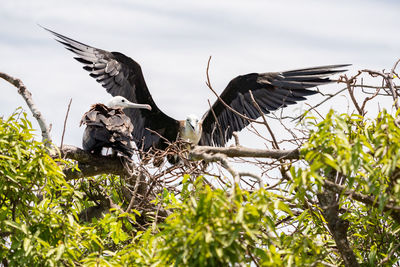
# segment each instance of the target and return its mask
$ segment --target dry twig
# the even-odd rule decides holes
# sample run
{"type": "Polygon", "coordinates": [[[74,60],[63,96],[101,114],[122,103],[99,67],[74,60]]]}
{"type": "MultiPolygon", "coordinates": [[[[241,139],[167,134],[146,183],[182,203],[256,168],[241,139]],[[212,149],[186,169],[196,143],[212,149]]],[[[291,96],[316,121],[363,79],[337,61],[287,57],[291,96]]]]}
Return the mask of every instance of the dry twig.
{"type": "Polygon", "coordinates": [[[66,127],[66,125],[70,109],[70,108],[72,101],[72,97],[69,102],[66,114],[64,121],[63,129],[62,134],[61,142],[60,147],[62,150],[64,138],[66,127]]]}

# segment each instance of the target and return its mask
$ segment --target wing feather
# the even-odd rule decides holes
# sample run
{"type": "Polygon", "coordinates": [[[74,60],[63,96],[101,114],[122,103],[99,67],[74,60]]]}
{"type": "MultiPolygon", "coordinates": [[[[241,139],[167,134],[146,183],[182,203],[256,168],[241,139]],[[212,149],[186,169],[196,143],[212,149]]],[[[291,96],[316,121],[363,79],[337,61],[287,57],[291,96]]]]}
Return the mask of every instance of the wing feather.
{"type": "MultiPolygon", "coordinates": [[[[315,90],[308,89],[333,82],[329,77],[334,74],[346,71],[340,68],[350,66],[346,64],[344,65],[332,65],[300,69],[281,72],[253,73],[236,77],[230,82],[222,93],[220,97],[225,103],[238,112],[252,119],[256,119],[261,116],[260,112],[255,108],[251,99],[249,91],[251,91],[255,100],[265,114],[283,107],[297,103],[299,101],[305,100],[307,96],[317,93],[315,90]]],[[[234,131],[240,131],[250,123],[238,115],[227,109],[221,101],[217,100],[211,107],[217,119],[217,121],[210,110],[205,113],[202,120],[203,133],[200,142],[201,145],[207,145],[224,146],[231,137],[234,131]],[[217,130],[219,126],[222,130],[217,130]]]]}
{"type": "Polygon", "coordinates": [[[166,146],[163,140],[156,134],[145,129],[148,128],[156,132],[164,132],[169,136],[163,136],[171,141],[175,141],[177,134],[177,127],[178,121],[168,116],[159,109],[153,100],[145,82],[140,65],[132,59],[118,52],[111,52],[93,47],[77,41],[45,28],[43,28],[55,36],[57,41],[66,47],[66,49],[72,52],[76,55],[75,59],[84,65],[84,69],[89,72],[91,77],[95,78],[112,96],[122,96],[134,103],[148,104],[152,107],[151,111],[140,109],[127,109],[125,112],[132,122],[135,129],[132,134],[137,146],[142,147],[146,152],[152,147],[163,149],[166,146]],[[166,127],[170,130],[165,131],[166,127]]]}

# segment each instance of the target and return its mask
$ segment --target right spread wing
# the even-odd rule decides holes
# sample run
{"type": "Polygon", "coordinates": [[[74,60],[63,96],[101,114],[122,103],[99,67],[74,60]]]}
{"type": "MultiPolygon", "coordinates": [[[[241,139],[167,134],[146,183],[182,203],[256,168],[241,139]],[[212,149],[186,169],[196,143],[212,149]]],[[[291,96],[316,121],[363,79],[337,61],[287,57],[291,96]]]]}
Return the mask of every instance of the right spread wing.
{"type": "Polygon", "coordinates": [[[334,74],[346,71],[342,68],[349,65],[345,64],[342,65],[332,65],[278,72],[254,73],[239,76],[231,80],[220,96],[222,102],[218,99],[207,113],[203,117],[203,130],[200,145],[205,145],[224,146],[228,140],[232,137],[233,132],[243,130],[250,122],[244,119],[226,107],[223,102],[238,112],[252,119],[256,119],[260,117],[262,113],[266,114],[279,108],[285,107],[306,99],[306,96],[318,93],[310,88],[334,82],[329,77],[334,74]],[[260,112],[253,103],[249,92],[252,92],[254,98],[261,110],[260,112]]]}

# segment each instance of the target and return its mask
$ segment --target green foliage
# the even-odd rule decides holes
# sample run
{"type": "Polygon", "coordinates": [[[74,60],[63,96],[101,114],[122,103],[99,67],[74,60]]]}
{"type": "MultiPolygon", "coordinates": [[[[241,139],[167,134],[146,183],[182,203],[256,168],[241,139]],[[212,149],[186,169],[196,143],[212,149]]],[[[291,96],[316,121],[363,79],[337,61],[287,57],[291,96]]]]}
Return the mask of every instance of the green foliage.
{"type": "Polygon", "coordinates": [[[270,226],[274,229],[273,223],[276,217],[273,205],[265,191],[252,194],[237,189],[233,199],[229,198],[223,190],[213,190],[199,181],[194,186],[195,195],[188,195],[187,199],[183,199],[182,208],[167,219],[162,228],[163,249],[160,256],[166,262],[172,262],[178,266],[182,264],[193,266],[214,266],[232,264],[236,262],[250,262],[251,258],[246,259],[247,251],[257,256],[264,256],[262,250],[256,247],[273,245],[269,242],[268,235],[271,231],[270,226]]]}
{"type": "MultiPolygon", "coordinates": [[[[324,182],[334,170],[345,177],[343,186],[356,192],[375,198],[374,206],[353,200],[346,195],[342,195],[339,202],[339,209],[343,209],[342,219],[346,219],[350,223],[349,238],[355,253],[361,262],[367,262],[372,265],[376,264],[385,258],[390,250],[396,247],[398,241],[399,223],[392,219],[395,214],[391,214],[388,209],[383,208],[388,204],[399,205],[400,201],[399,189],[400,145],[400,129],[395,117],[383,110],[376,119],[365,119],[357,115],[335,115],[332,110],[323,121],[318,123],[311,123],[310,127],[313,128],[309,141],[302,149],[302,155],[309,164],[306,168],[292,169],[293,181],[291,189],[299,200],[304,199],[311,201],[322,189],[324,182]]],[[[321,222],[315,221],[316,225],[323,231],[324,223],[321,218],[321,222]]],[[[397,262],[396,256],[392,256],[390,263],[397,262]]]]}
{"type": "Polygon", "coordinates": [[[114,252],[107,251],[107,245],[119,243],[127,239],[127,235],[122,229],[122,223],[117,213],[108,214],[100,220],[88,225],[83,225],[78,222],[77,215],[85,206],[85,201],[82,197],[82,193],[74,189],[72,185],[65,181],[59,162],[55,162],[49,155],[45,147],[42,143],[35,141],[30,122],[26,118],[26,114],[20,111],[15,113],[8,120],[0,119],[0,180],[0,259],[6,259],[11,266],[57,266],[61,263],[68,265],[83,263],[90,265],[94,262],[101,264],[105,263],[110,264],[117,262],[113,259],[114,252]]]}
{"type": "Polygon", "coordinates": [[[234,266],[238,263],[248,266],[322,266],[326,264],[343,264],[337,250],[337,246],[326,227],[327,223],[321,212],[316,196],[324,190],[324,182],[334,171],[343,174],[345,188],[375,199],[374,205],[364,203],[344,194],[339,197],[340,217],[349,222],[348,239],[359,262],[372,266],[383,262],[389,266],[396,263],[399,253],[398,236],[400,229],[398,221],[385,205],[400,206],[399,181],[400,131],[395,118],[383,110],[376,119],[367,119],[354,115],[336,115],[332,111],[320,123],[309,120],[311,132],[309,140],[302,149],[303,162],[291,168],[291,179],[280,188],[273,190],[260,189],[251,192],[236,187],[234,192],[213,188],[200,176],[192,183],[188,176],[184,177],[180,194],[165,190],[153,204],[169,212],[169,217],[137,228],[138,211],[127,213],[120,209],[113,209],[99,218],[88,222],[79,221],[77,214],[95,204],[88,196],[96,193],[93,187],[100,187],[118,206],[126,208],[128,204],[119,195],[118,185],[125,183],[122,178],[110,175],[82,179],[78,182],[65,181],[61,167],[68,163],[52,159],[42,143],[35,141],[31,126],[24,113],[17,112],[7,119],[0,119],[0,258],[5,258],[10,266],[76,266],[234,266]]]}
{"type": "Polygon", "coordinates": [[[255,262],[264,266],[296,266],[313,263],[326,253],[319,243],[312,239],[313,231],[312,227],[305,225],[300,232],[289,235],[277,227],[277,222],[283,219],[293,217],[302,220],[309,216],[305,213],[295,217],[289,207],[275,195],[263,189],[251,193],[237,188],[233,196],[220,189],[211,189],[200,176],[192,186],[185,181],[181,199],[177,199],[174,194],[164,192],[163,201],[166,207],[175,211],[158,228],[157,234],[153,234],[151,229],[144,233],[136,245],[128,247],[129,254],[127,261],[138,265],[169,266],[232,266],[236,263],[250,264],[255,262]]]}
{"type": "Polygon", "coordinates": [[[65,248],[62,242],[64,234],[69,231],[63,224],[63,212],[58,204],[48,198],[55,189],[60,195],[57,201],[69,202],[73,197],[73,191],[63,178],[61,170],[48,154],[44,145],[34,140],[30,122],[26,118],[26,113],[14,113],[8,120],[0,119],[0,165],[0,199],[1,203],[0,216],[0,227],[2,236],[7,236],[0,240],[1,251],[0,258],[8,258],[12,263],[21,265],[34,264],[54,265],[64,252],[65,248]]]}

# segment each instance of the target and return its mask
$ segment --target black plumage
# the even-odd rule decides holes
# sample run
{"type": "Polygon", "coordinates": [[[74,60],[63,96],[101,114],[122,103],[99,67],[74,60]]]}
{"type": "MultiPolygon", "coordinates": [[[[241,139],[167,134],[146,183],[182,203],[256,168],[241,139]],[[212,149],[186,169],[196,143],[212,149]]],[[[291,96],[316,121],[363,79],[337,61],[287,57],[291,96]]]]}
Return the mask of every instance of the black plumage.
{"type": "MultiPolygon", "coordinates": [[[[52,31],[48,30],[56,36],[56,40],[64,45],[69,50],[78,56],[74,58],[84,64],[84,69],[90,72],[90,76],[94,78],[113,96],[120,95],[133,102],[150,104],[152,110],[137,109],[127,110],[126,115],[130,118],[135,129],[132,135],[138,147],[146,151],[152,148],[164,149],[168,146],[166,140],[173,143],[182,132],[182,123],[168,116],[159,109],[153,100],[146,84],[139,64],[132,59],[118,52],[110,52],[84,44],[52,31]]],[[[239,76],[231,80],[220,96],[225,103],[238,112],[252,119],[256,119],[262,115],[252,103],[249,91],[251,91],[256,101],[264,114],[282,107],[293,104],[306,99],[305,97],[316,93],[316,90],[308,90],[314,87],[332,82],[329,76],[344,71],[342,68],[349,65],[330,65],[280,72],[254,73],[239,76]]],[[[201,137],[199,141],[200,145],[224,146],[231,137],[233,132],[241,130],[249,124],[248,120],[242,118],[227,108],[221,101],[217,100],[212,106],[213,113],[210,109],[205,113],[200,122],[202,129],[201,137]]]]}
{"type": "Polygon", "coordinates": [[[129,117],[119,108],[110,108],[102,104],[94,104],[89,111],[84,114],[80,123],[80,125],[86,125],[84,132],[82,143],[84,150],[96,154],[101,154],[102,148],[112,148],[113,152],[117,152],[126,157],[131,158],[133,154],[133,148],[130,142],[133,140],[132,136],[133,126],[129,117]]]}
{"type": "MultiPolygon", "coordinates": [[[[349,65],[330,65],[325,66],[309,68],[280,72],[253,73],[236,77],[230,82],[220,96],[223,101],[232,108],[242,114],[252,119],[260,118],[261,114],[253,103],[249,91],[251,91],[255,100],[265,114],[283,107],[305,100],[307,96],[317,93],[317,91],[308,89],[333,82],[328,77],[332,75],[344,71],[339,69],[349,65]]],[[[202,135],[199,145],[207,145],[224,146],[227,141],[232,137],[233,132],[243,130],[250,122],[231,111],[218,99],[211,108],[216,115],[217,121],[210,110],[205,113],[202,120],[202,135]],[[221,133],[217,124],[219,124],[223,132],[221,133]]]]}

